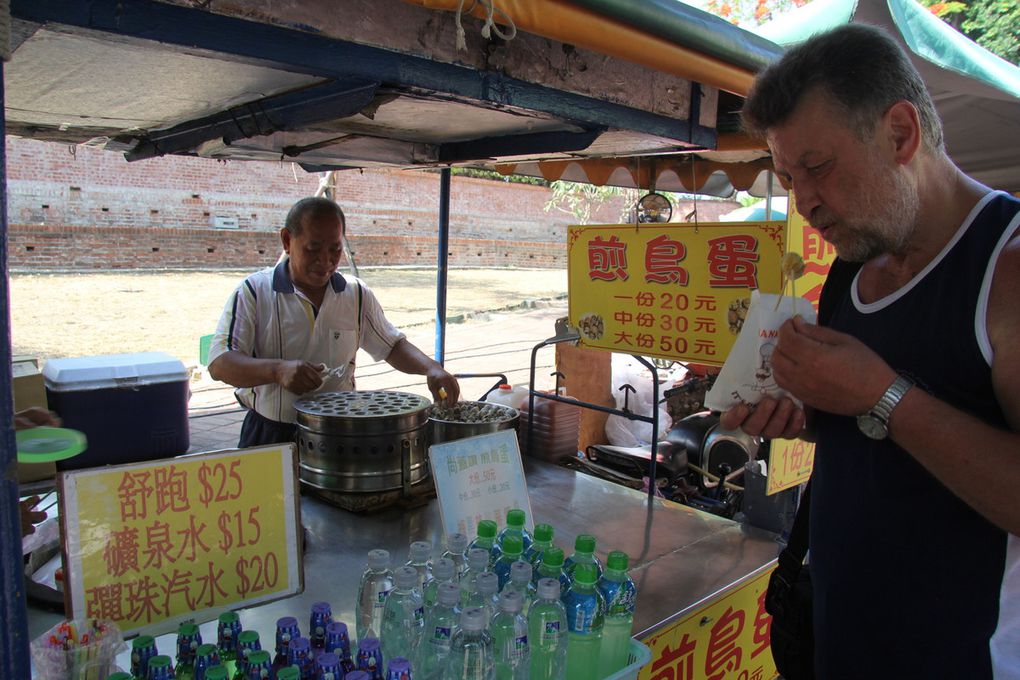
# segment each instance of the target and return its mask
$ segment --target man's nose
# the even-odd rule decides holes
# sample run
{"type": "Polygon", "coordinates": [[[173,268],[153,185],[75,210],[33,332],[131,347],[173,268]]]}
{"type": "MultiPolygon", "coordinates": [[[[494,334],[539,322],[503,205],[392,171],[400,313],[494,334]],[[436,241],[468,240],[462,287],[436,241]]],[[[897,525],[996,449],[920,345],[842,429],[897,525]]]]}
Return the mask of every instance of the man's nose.
{"type": "Polygon", "coordinates": [[[794,197],[797,211],[806,219],[810,220],[811,215],[814,210],[821,205],[817,192],[811,183],[807,181],[794,181],[792,190],[794,197]]]}

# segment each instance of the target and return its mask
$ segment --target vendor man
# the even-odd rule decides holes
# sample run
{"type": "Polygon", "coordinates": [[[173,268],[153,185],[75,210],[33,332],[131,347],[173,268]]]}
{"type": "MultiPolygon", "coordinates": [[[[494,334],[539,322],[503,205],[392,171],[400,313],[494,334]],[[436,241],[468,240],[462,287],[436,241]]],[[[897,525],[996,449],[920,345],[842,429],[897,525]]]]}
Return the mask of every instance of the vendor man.
{"type": "Polygon", "coordinates": [[[294,403],[300,396],[315,392],[354,390],[355,355],[359,347],[402,372],[426,376],[428,386],[437,401],[456,402],[460,395],[457,380],[438,363],[425,355],[386,319],[377,298],[360,278],[344,276],[335,270],[341,258],[345,216],[337,204],[325,198],[311,197],[298,201],[289,212],[280,235],[285,254],[277,265],[246,277],[227,302],[210,348],[209,375],[236,387],[235,394],[240,404],[248,410],[239,439],[239,447],[293,441],[296,429],[294,403]]]}

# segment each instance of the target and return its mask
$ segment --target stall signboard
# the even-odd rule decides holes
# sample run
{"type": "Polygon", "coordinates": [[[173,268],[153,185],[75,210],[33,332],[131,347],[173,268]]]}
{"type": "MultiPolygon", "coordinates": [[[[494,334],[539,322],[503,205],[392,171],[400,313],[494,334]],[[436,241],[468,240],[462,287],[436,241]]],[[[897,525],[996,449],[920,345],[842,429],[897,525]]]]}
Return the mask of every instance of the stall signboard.
{"type": "Polygon", "coordinates": [[[769,680],[778,676],[770,648],[771,616],[765,611],[764,602],[768,581],[776,563],[772,562],[722,594],[688,614],[682,615],[677,622],[665,626],[641,640],[651,649],[652,660],[639,671],[638,680],[769,680]]]}
{"type": "Polygon", "coordinates": [[[623,225],[572,226],[568,230],[569,323],[580,331],[580,345],[590,348],[719,366],[723,364],[736,338],[741,320],[741,302],[749,299],[752,288],[778,294],[782,281],[780,263],[785,250],[785,221],[735,223],[676,223],[623,225]]]}
{"type": "Polygon", "coordinates": [[[507,429],[487,434],[431,445],[430,450],[430,463],[439,501],[445,534],[458,533],[474,535],[478,522],[484,519],[494,520],[501,527],[505,526],[507,511],[516,508],[525,510],[527,528],[533,529],[533,518],[515,429],[507,429]]]}
{"type": "Polygon", "coordinates": [[[798,439],[791,440],[783,439],[769,441],[770,451],[770,466],[767,473],[766,495],[772,495],[784,490],[807,482],[811,474],[813,466],[815,447],[814,443],[798,439]]]}
{"type": "Polygon", "coordinates": [[[212,620],[220,613],[299,593],[303,588],[294,444],[288,444],[65,472],[59,477],[66,591],[73,618],[112,619],[127,636],[139,632],[158,634],[175,630],[180,622],[212,620]]]}

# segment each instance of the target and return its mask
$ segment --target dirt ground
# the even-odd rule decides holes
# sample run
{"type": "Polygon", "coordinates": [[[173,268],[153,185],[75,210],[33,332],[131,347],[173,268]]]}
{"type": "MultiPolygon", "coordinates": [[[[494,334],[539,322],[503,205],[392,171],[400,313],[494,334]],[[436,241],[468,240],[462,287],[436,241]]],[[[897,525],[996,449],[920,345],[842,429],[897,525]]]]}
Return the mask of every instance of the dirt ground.
{"type": "MultiPolygon", "coordinates": [[[[226,300],[247,273],[238,271],[214,272],[148,271],[140,272],[43,274],[10,274],[12,353],[36,356],[41,359],[150,351],[164,351],[180,359],[188,367],[198,363],[199,337],[213,332],[226,300]]],[[[566,270],[523,270],[463,269],[449,272],[447,317],[512,307],[528,300],[550,299],[565,296],[567,288],[566,270]]],[[[433,326],[436,303],[436,276],[433,270],[389,268],[360,269],[360,275],[378,296],[390,320],[398,327],[417,334],[433,326]]]]}

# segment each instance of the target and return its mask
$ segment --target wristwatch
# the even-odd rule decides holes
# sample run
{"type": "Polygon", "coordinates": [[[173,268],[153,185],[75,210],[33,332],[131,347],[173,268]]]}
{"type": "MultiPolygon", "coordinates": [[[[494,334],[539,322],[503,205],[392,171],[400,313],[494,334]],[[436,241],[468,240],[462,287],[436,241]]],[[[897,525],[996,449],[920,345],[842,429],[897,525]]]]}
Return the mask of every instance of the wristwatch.
{"type": "Polygon", "coordinates": [[[889,434],[888,423],[892,412],[907,392],[915,384],[910,379],[902,375],[898,375],[896,379],[885,392],[875,405],[866,413],[857,416],[858,429],[866,436],[875,440],[885,439],[889,434]]]}

